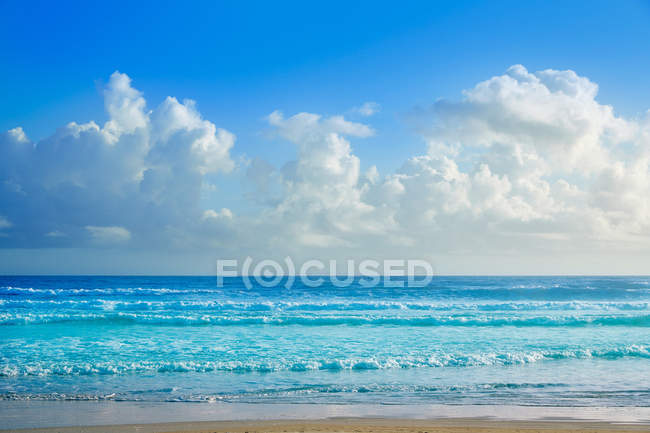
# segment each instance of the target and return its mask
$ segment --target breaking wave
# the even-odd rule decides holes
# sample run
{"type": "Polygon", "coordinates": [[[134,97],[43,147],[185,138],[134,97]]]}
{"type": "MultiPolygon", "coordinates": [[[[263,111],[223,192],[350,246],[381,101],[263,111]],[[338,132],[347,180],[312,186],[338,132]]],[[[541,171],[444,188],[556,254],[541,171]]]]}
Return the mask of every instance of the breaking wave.
{"type": "Polygon", "coordinates": [[[190,372],[201,373],[220,371],[225,372],[258,372],[262,373],[282,371],[301,372],[323,370],[331,371],[354,370],[360,371],[371,370],[454,367],[495,366],[523,365],[542,361],[590,358],[612,360],[628,357],[635,358],[650,358],[650,346],[641,346],[633,345],[615,348],[544,351],[463,354],[437,354],[421,357],[406,356],[381,358],[377,357],[362,358],[316,359],[281,360],[264,362],[254,361],[185,361],[172,362],[154,361],[119,362],[66,362],[46,364],[41,363],[0,366],[0,376],[6,377],[23,376],[50,376],[111,375],[134,374],[151,372],[164,373],[190,372]]]}
{"type": "Polygon", "coordinates": [[[251,316],[235,315],[192,314],[153,314],[120,312],[110,313],[25,313],[4,312],[0,314],[0,325],[19,325],[75,322],[117,324],[140,324],[170,326],[249,326],[253,325],[286,326],[296,325],[305,326],[362,326],[366,325],[381,326],[407,326],[418,327],[463,326],[497,327],[504,326],[531,327],[573,327],[596,326],[623,326],[650,327],[650,314],[632,315],[555,315],[533,316],[473,315],[403,316],[347,315],[258,315],[251,316]]]}

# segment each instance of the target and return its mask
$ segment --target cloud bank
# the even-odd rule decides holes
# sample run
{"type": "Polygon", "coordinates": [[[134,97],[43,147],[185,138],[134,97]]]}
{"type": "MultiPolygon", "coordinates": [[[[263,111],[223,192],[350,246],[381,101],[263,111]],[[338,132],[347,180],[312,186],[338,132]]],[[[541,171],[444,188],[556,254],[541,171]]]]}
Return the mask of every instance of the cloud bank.
{"type": "MultiPolygon", "coordinates": [[[[650,116],[629,120],[616,115],[612,107],[597,102],[598,85],[572,71],[545,70],[533,73],[518,65],[465,91],[457,101],[440,100],[413,113],[414,122],[428,150],[405,160],[395,172],[382,174],[373,166],[364,172],[351,143],[381,133],[369,125],[334,116],[300,113],[287,116],[276,110],[266,118],[276,137],[294,144],[297,157],[278,168],[255,156],[244,163],[246,198],[255,204],[256,214],[239,215],[236,209],[204,209],[199,198],[207,176],[213,173],[231,173],[236,166],[230,154],[236,140],[233,134],[202,118],[193,101],[169,97],[154,109],[148,109],[142,94],[133,88],[127,75],[114,72],[105,92],[105,104],[109,119],[104,125],[70,123],[46,139],[34,144],[20,127],[0,136],[0,246],[7,248],[67,247],[169,249],[180,248],[233,257],[251,254],[275,258],[289,254],[301,261],[311,258],[368,258],[496,255],[577,254],[636,254],[650,251],[650,116]]],[[[355,111],[370,117],[379,107],[370,102],[355,111]]]]}

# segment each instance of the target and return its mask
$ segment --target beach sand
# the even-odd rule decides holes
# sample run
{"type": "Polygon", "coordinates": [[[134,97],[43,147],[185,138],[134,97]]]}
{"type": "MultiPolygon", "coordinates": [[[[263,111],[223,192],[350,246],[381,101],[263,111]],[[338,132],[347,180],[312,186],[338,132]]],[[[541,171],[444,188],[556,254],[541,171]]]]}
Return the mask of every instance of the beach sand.
{"type": "Polygon", "coordinates": [[[300,433],[320,432],[329,433],[387,433],[392,432],[411,433],[516,433],[555,432],[561,433],[582,432],[650,432],[650,425],[634,424],[617,424],[604,422],[552,421],[498,421],[478,419],[450,419],[428,420],[362,418],[343,418],[339,419],[314,420],[306,421],[302,420],[290,421],[285,420],[271,421],[222,421],[119,425],[107,426],[70,427],[6,430],[0,430],[3,433],[13,432],[46,433],[174,433],[300,433]]]}

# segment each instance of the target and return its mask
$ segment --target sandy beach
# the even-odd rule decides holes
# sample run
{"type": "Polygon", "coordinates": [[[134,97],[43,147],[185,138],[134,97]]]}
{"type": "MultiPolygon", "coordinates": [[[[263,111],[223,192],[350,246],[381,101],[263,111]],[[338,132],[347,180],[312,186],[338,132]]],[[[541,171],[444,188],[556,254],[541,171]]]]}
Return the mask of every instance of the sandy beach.
{"type": "Polygon", "coordinates": [[[335,433],[373,433],[377,432],[426,433],[497,433],[506,432],[519,433],[552,432],[564,433],[579,432],[650,432],[650,424],[618,424],[602,422],[554,421],[497,421],[477,419],[431,420],[389,419],[374,418],[370,419],[343,418],[339,419],[313,420],[307,421],[302,420],[290,421],[285,420],[243,421],[190,422],[174,423],[114,425],[114,426],[59,427],[30,429],[0,430],[0,432],[59,433],[191,433],[309,433],[314,432],[335,433]]]}

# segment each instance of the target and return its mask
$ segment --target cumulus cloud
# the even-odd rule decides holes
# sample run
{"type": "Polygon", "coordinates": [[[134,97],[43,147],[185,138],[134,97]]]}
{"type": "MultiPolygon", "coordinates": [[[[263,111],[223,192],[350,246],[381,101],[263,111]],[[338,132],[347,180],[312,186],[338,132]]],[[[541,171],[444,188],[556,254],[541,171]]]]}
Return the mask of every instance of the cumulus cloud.
{"type": "MultiPolygon", "coordinates": [[[[253,223],[258,230],[268,233],[267,237],[261,236],[266,247],[271,250],[274,244],[288,238],[292,240],[296,249],[349,245],[350,234],[365,233],[376,226],[373,222],[369,223],[365,216],[372,208],[361,200],[362,191],[359,187],[360,177],[360,160],[353,153],[348,137],[366,138],[374,134],[374,130],[367,125],[349,121],[341,116],[324,117],[309,113],[299,113],[286,119],[282,113],[275,111],[268,116],[268,123],[274,127],[277,134],[296,145],[297,159],[286,163],[280,170],[273,170],[268,164],[257,161],[249,167],[247,176],[253,183],[265,185],[269,183],[260,179],[274,180],[281,194],[263,210],[259,221],[253,223]]],[[[259,195],[264,192],[259,188],[259,195]]]]}
{"type": "Polygon", "coordinates": [[[436,153],[446,148],[468,150],[487,148],[501,150],[493,153],[494,159],[508,163],[510,169],[516,169],[518,164],[533,164],[535,170],[549,171],[551,167],[569,172],[575,170],[582,172],[601,169],[610,159],[609,152],[612,146],[618,145],[634,136],[636,125],[614,115],[613,108],[596,102],[597,85],[572,71],[547,70],[531,74],[521,64],[509,68],[506,74],[489,79],[464,92],[464,99],[458,102],[440,101],[432,106],[430,128],[426,132],[431,152],[436,153]]]}
{"type": "Polygon", "coordinates": [[[298,145],[298,159],[281,170],[285,196],[268,213],[281,213],[284,221],[302,233],[293,237],[298,242],[331,247],[332,255],[375,254],[387,257],[392,253],[425,255],[429,254],[555,251],[605,251],[650,248],[650,189],[647,119],[625,119],[616,115],[612,107],[597,102],[598,85],[572,71],[546,70],[534,73],[517,64],[499,76],[486,80],[465,91],[459,101],[438,100],[431,108],[417,113],[419,129],[428,146],[428,152],[409,158],[399,169],[382,177],[373,166],[363,175],[359,174],[359,161],[344,135],[364,137],[367,129],[355,124],[345,128],[314,114],[301,113],[286,119],[278,112],[269,116],[269,122],[278,129],[278,133],[298,145]]]}
{"type": "Polygon", "coordinates": [[[146,110],[146,103],[141,93],[131,86],[131,80],[127,75],[116,72],[112,74],[107,87],[104,92],[105,102],[105,108],[110,117],[104,128],[107,133],[111,134],[117,139],[122,133],[133,133],[137,128],[145,128],[149,120],[146,110]]]}
{"type": "MultiPolygon", "coordinates": [[[[572,71],[546,70],[532,73],[519,64],[500,75],[474,85],[455,100],[439,100],[414,115],[427,150],[398,164],[396,170],[386,174],[369,165],[364,168],[352,145],[377,133],[369,124],[351,121],[340,115],[328,116],[305,112],[287,116],[276,110],[265,118],[276,137],[295,146],[295,158],[278,167],[256,156],[246,162],[244,196],[255,204],[254,211],[202,208],[200,196],[208,174],[233,172],[234,164],[230,156],[236,137],[201,117],[194,102],[171,97],[149,110],[142,94],[133,88],[127,75],[114,73],[104,94],[109,121],[103,125],[70,123],[45,140],[33,144],[19,127],[11,130],[0,137],[0,216],[3,246],[67,246],[88,243],[93,245],[154,246],[164,244],[186,248],[212,248],[221,255],[312,258],[419,257],[483,254],[533,255],[537,253],[566,254],[597,251],[624,253],[650,249],[650,116],[631,120],[616,115],[614,108],[597,101],[598,85],[572,71]]],[[[356,112],[371,115],[379,107],[365,104],[356,112]]]]}
{"type": "Polygon", "coordinates": [[[203,210],[200,205],[200,195],[204,177],[207,173],[228,173],[235,166],[229,154],[235,140],[234,135],[202,118],[193,101],[168,98],[155,108],[148,109],[142,93],[133,88],[129,77],[116,71],[110,79],[104,93],[106,111],[109,119],[102,127],[93,121],[82,124],[72,122],[56,131],[53,135],[35,143],[29,140],[21,128],[15,128],[0,136],[0,213],[8,220],[14,222],[7,236],[0,241],[6,247],[82,246],[121,243],[131,240],[140,246],[167,242],[168,234],[187,231],[202,222],[203,210]]]}

